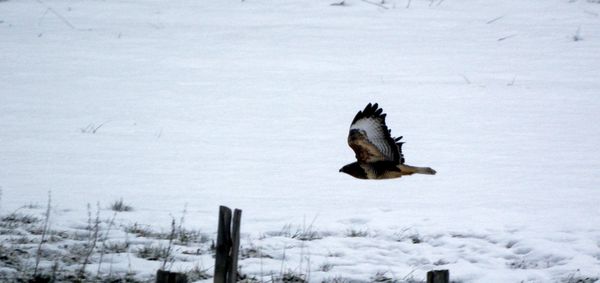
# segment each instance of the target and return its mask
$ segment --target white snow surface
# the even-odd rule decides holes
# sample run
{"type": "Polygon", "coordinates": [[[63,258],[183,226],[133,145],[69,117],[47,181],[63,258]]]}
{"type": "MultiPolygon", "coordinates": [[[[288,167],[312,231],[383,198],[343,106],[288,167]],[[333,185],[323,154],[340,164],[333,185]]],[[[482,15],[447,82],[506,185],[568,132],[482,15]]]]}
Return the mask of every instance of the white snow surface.
{"type": "MultiPolygon", "coordinates": [[[[215,236],[219,204],[242,209],[242,247],[254,246],[270,257],[241,259],[242,272],[265,280],[285,269],[304,274],[312,283],[338,278],[365,283],[382,274],[397,280],[424,280],[427,270],[448,269],[454,282],[572,282],[578,278],[600,278],[600,5],[594,1],[540,0],[507,0],[385,1],[384,8],[366,1],[348,0],[345,6],[332,6],[326,1],[61,0],[0,0],[0,213],[9,213],[26,204],[39,204],[41,215],[52,191],[52,229],[71,229],[87,222],[87,205],[101,204],[103,217],[111,217],[110,203],[121,198],[135,210],[117,214],[118,224],[144,223],[168,231],[172,217],[179,218],[186,206],[185,226],[215,236]],[[357,180],[337,170],[355,159],[346,139],[351,118],[369,102],[378,102],[387,114],[388,127],[405,141],[404,152],[407,164],[432,167],[439,173],[434,176],[418,175],[383,181],[357,180]],[[313,231],[318,239],[302,242],[285,231],[313,231]]],[[[113,269],[133,268],[141,279],[151,277],[161,264],[140,259],[118,260],[116,255],[113,269]]],[[[212,257],[197,259],[210,270],[212,257]]]]}

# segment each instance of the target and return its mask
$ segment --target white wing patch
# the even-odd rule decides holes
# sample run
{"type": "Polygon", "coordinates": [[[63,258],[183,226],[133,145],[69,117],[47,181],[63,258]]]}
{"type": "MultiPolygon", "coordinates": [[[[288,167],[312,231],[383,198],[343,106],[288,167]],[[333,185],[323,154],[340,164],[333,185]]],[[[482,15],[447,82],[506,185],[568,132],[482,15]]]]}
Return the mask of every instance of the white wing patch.
{"type": "Polygon", "coordinates": [[[387,137],[387,127],[383,123],[382,119],[373,117],[367,117],[360,119],[350,126],[350,130],[358,130],[364,133],[369,142],[373,144],[381,153],[388,160],[394,160],[394,151],[397,151],[396,145],[394,143],[394,147],[391,147],[387,137]]]}

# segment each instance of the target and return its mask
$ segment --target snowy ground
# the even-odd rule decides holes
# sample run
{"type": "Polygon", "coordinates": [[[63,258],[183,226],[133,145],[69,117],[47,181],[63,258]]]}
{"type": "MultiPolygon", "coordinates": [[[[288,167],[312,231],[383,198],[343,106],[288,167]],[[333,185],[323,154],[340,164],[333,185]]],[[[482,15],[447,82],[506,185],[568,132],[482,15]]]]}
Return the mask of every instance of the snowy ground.
{"type": "Polygon", "coordinates": [[[313,282],[422,281],[430,269],[449,269],[455,282],[596,282],[600,275],[600,3],[582,0],[482,1],[476,0],[386,1],[385,8],[364,1],[348,0],[345,6],[331,6],[329,1],[314,1],[66,0],[0,0],[0,241],[3,280],[30,275],[51,190],[50,240],[41,247],[44,270],[57,261],[59,270],[78,270],[91,249],[88,274],[114,274],[148,281],[163,262],[143,256],[144,248],[165,247],[173,217],[192,240],[177,242],[172,271],[196,269],[212,274],[211,240],[215,236],[218,205],[241,208],[244,258],[239,264],[247,277],[267,281],[289,273],[313,282]],[[430,166],[438,171],[437,176],[416,176],[386,181],[360,181],[337,171],[355,157],[345,141],[350,120],[369,102],[378,102],[388,114],[388,124],[394,134],[405,136],[405,157],[410,165],[430,166]],[[121,197],[134,211],[115,213],[108,207],[121,197]],[[100,221],[98,243],[92,246],[95,218],[100,221]]]}

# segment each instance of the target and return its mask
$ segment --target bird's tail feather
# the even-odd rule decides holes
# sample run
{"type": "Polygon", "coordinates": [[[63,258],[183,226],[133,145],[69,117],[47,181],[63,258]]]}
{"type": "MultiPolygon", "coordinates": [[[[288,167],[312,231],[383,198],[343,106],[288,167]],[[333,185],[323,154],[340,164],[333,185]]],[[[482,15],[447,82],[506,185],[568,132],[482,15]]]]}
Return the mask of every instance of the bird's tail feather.
{"type": "Polygon", "coordinates": [[[417,167],[408,165],[400,164],[402,165],[398,165],[398,166],[401,171],[402,175],[411,175],[415,173],[422,174],[435,175],[436,171],[433,169],[429,167],[417,167]]]}

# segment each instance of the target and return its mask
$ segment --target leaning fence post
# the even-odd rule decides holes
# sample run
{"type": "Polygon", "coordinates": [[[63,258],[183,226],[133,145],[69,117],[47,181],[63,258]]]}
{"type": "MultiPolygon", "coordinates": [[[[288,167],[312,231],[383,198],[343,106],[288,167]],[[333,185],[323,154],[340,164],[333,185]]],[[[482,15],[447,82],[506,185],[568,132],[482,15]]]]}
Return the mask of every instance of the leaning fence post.
{"type": "Polygon", "coordinates": [[[429,271],[427,274],[427,283],[449,283],[449,271],[447,270],[432,270],[434,271],[429,271]]]}

